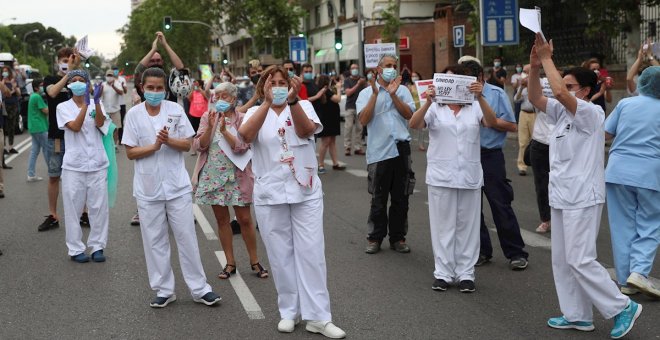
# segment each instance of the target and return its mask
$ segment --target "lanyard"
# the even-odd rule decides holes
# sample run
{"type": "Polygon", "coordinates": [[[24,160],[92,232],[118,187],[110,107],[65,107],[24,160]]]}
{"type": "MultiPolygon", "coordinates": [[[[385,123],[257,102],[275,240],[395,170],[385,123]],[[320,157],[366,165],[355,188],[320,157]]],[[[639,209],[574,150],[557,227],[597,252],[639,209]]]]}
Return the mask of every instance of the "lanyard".
{"type": "Polygon", "coordinates": [[[280,142],[283,152],[280,158],[281,162],[287,163],[297,183],[301,186],[307,188],[312,188],[312,182],[314,176],[310,175],[309,182],[304,184],[300,182],[297,177],[295,168],[293,164],[294,157],[292,152],[288,150],[288,145],[285,138],[285,133],[286,131],[284,127],[280,127],[278,130],[278,134],[280,142]]]}

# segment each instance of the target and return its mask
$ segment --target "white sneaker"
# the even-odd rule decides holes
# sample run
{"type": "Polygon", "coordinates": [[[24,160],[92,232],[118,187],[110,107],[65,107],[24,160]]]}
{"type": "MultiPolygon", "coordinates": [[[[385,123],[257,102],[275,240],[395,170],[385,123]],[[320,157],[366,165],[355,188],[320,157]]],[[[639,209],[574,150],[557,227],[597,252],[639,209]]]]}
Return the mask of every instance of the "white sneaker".
{"type": "Polygon", "coordinates": [[[626,286],[621,286],[620,289],[621,293],[627,295],[634,295],[640,292],[639,291],[639,290],[635,288],[626,286]]]}
{"type": "Polygon", "coordinates": [[[27,178],[27,182],[31,182],[42,181],[43,179],[42,177],[34,176],[28,176],[27,178]]]}
{"type": "Polygon", "coordinates": [[[637,289],[644,294],[653,298],[660,299],[660,291],[654,286],[652,282],[642,275],[638,273],[633,272],[628,278],[626,282],[628,287],[629,286],[637,289]]]}
{"type": "Polygon", "coordinates": [[[290,333],[294,331],[296,325],[300,323],[299,319],[294,320],[288,319],[281,319],[281,320],[278,324],[278,331],[284,333],[290,333]]]}
{"type": "Polygon", "coordinates": [[[345,338],[346,334],[343,330],[336,326],[330,321],[307,321],[306,326],[306,331],[313,333],[319,333],[329,338],[338,339],[345,338]]]}

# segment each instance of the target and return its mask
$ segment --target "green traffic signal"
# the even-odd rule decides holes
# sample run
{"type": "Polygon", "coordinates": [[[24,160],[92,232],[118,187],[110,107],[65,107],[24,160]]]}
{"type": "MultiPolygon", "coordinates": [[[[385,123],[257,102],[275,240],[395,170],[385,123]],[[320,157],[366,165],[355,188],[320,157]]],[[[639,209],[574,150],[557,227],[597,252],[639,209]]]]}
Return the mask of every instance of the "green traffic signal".
{"type": "Polygon", "coordinates": [[[340,29],[335,29],[334,33],[335,37],[335,41],[334,48],[338,51],[339,51],[343,48],[342,35],[342,30],[340,29]]]}
{"type": "Polygon", "coordinates": [[[165,16],[163,22],[163,27],[165,31],[170,31],[172,28],[172,20],[171,16],[165,16]]]}

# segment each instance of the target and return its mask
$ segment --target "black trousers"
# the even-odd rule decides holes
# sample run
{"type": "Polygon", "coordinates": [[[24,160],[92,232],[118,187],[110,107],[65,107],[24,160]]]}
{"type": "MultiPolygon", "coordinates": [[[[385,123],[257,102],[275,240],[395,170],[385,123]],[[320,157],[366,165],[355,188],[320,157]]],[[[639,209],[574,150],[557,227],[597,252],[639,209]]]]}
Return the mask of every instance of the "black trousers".
{"type": "Polygon", "coordinates": [[[543,223],[551,220],[551,212],[549,204],[548,192],[550,167],[549,162],[549,146],[532,139],[530,146],[530,158],[533,171],[537,202],[540,218],[543,223]]]}
{"type": "Polygon", "coordinates": [[[400,142],[396,144],[400,156],[368,165],[368,179],[369,191],[372,195],[371,205],[368,220],[368,240],[380,242],[389,234],[390,243],[404,241],[408,228],[408,220],[409,196],[414,188],[414,173],[411,168],[412,160],[410,156],[410,142],[400,142]],[[388,196],[391,200],[388,215],[388,196]]]}
{"type": "MultiPolygon", "coordinates": [[[[522,257],[527,258],[529,254],[524,251],[524,244],[517,219],[511,206],[514,196],[510,180],[506,178],[506,173],[504,156],[501,149],[482,149],[481,154],[481,160],[484,177],[484,186],[482,191],[489,202],[501,247],[506,258],[513,259],[522,257]]],[[[481,245],[480,254],[488,257],[492,257],[493,250],[488,229],[485,223],[482,208],[481,219],[481,245]]]]}
{"type": "Polygon", "coordinates": [[[126,105],[120,105],[120,115],[121,123],[122,127],[118,129],[118,138],[120,143],[123,135],[123,130],[124,122],[126,114],[126,105]]]}

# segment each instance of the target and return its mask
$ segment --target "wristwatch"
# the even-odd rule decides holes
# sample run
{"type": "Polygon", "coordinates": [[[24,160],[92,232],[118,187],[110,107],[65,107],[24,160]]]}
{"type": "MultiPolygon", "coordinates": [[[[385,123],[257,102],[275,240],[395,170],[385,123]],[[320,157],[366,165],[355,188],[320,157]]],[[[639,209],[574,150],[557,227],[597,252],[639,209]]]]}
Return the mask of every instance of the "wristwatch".
{"type": "Polygon", "coordinates": [[[299,100],[297,96],[293,101],[288,101],[288,105],[291,106],[292,106],[298,103],[299,100]]]}

